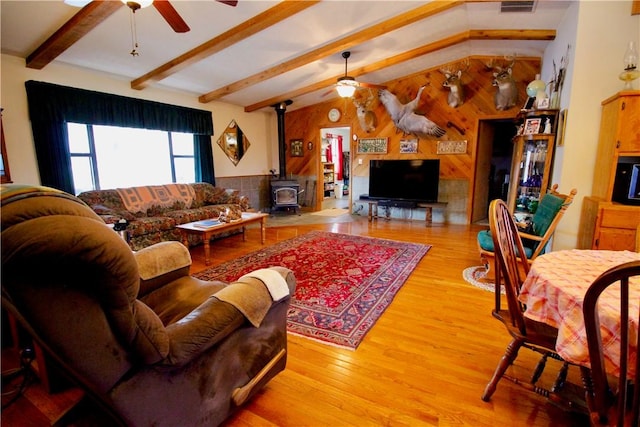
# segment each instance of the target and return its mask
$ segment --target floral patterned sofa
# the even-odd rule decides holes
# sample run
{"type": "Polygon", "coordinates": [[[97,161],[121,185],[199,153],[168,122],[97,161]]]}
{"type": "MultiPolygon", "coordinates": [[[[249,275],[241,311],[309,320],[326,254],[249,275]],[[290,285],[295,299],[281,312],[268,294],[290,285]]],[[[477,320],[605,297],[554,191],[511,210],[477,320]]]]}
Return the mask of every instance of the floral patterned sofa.
{"type": "MultiPolygon", "coordinates": [[[[123,219],[129,222],[127,229],[129,245],[134,251],[162,241],[181,241],[182,237],[176,225],[215,217],[228,209],[237,214],[250,208],[248,198],[239,195],[239,191],[216,187],[208,183],[201,182],[188,184],[172,184],[111,189],[82,192],[77,196],[96,212],[106,223],[113,224],[123,219]]],[[[189,245],[202,243],[198,236],[189,236],[189,245]]],[[[217,235],[213,238],[222,237],[217,235]]]]}

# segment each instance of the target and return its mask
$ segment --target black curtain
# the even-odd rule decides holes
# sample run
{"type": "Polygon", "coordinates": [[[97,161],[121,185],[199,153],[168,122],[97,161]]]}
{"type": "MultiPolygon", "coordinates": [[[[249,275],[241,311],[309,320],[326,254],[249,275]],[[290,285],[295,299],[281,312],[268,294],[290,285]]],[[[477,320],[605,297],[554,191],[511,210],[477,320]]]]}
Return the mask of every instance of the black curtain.
{"type": "Polygon", "coordinates": [[[156,102],[34,81],[26,81],[26,87],[30,117],[40,175],[41,184],[75,194],[70,163],[66,122],[141,128],[194,134],[194,141],[196,164],[196,180],[215,184],[211,136],[213,132],[212,112],[156,102]]]}

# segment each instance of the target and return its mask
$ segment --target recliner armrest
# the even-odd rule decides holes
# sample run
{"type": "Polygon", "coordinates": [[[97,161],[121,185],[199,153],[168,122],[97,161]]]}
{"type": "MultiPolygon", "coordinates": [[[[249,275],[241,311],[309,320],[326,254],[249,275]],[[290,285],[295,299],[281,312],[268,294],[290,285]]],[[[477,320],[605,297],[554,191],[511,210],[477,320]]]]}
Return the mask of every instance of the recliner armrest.
{"type": "MultiPolygon", "coordinates": [[[[169,354],[162,364],[173,366],[180,366],[185,364],[221,341],[244,324],[247,320],[251,321],[252,315],[248,315],[247,310],[255,309],[255,301],[248,307],[234,299],[230,303],[217,297],[218,292],[208,298],[184,317],[165,327],[169,337],[169,354]]],[[[273,302],[264,284],[255,283],[256,279],[250,277],[239,281],[228,284],[225,288],[232,288],[239,285],[242,291],[249,291],[247,296],[252,299],[259,298],[258,310],[265,309],[265,318],[274,308],[283,304],[289,305],[291,296],[295,290],[296,280],[291,270],[283,267],[269,267],[281,275],[284,279],[289,290],[290,294],[277,302],[273,302]],[[256,286],[255,292],[250,291],[251,286],[256,286]],[[242,286],[247,283],[248,287],[242,286]],[[261,291],[265,295],[260,295],[261,291]]],[[[257,329],[263,326],[254,324],[252,327],[257,329]]],[[[267,328],[274,327],[270,324],[267,328]]]]}
{"type": "Polygon", "coordinates": [[[211,297],[182,319],[166,327],[169,338],[169,354],[161,364],[171,366],[183,366],[212,347],[229,335],[245,323],[245,317],[232,305],[211,297]]]}

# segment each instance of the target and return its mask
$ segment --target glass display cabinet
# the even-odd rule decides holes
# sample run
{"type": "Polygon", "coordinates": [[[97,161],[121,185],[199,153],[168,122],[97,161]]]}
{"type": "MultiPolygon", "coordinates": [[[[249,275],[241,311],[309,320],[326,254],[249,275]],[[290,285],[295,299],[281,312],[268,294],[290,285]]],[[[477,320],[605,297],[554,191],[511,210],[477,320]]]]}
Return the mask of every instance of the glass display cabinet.
{"type": "Polygon", "coordinates": [[[514,141],[510,183],[507,204],[519,220],[535,213],[540,199],[549,187],[552,170],[553,155],[555,146],[555,130],[558,110],[531,110],[522,112],[518,118],[520,124],[518,134],[514,137],[514,141]]]}

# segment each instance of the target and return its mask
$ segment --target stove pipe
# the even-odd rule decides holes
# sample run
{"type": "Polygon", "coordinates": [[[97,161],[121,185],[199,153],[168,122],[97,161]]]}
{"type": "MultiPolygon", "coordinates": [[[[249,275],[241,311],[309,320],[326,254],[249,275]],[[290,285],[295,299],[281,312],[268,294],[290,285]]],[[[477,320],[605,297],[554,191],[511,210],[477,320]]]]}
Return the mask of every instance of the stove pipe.
{"type": "Polygon", "coordinates": [[[279,158],[279,179],[286,179],[286,154],[285,127],[285,123],[284,116],[286,111],[286,107],[292,104],[293,101],[287,100],[271,106],[275,108],[277,115],[278,142],[279,158]]]}

